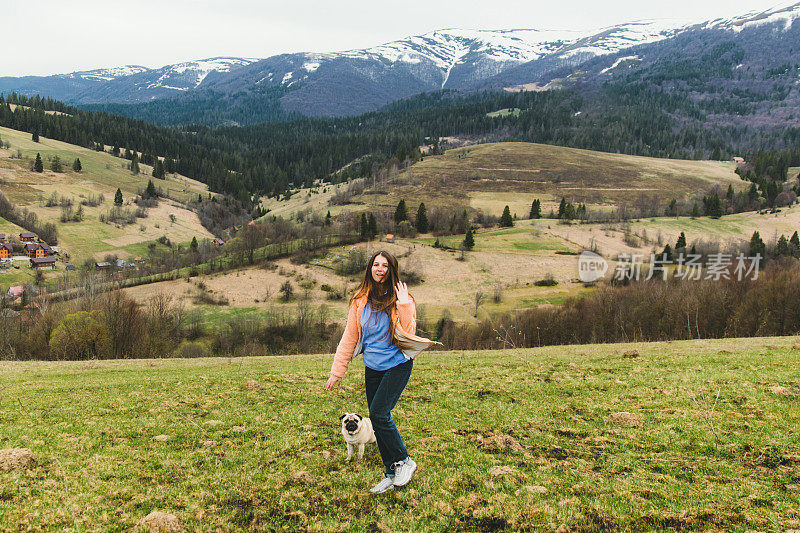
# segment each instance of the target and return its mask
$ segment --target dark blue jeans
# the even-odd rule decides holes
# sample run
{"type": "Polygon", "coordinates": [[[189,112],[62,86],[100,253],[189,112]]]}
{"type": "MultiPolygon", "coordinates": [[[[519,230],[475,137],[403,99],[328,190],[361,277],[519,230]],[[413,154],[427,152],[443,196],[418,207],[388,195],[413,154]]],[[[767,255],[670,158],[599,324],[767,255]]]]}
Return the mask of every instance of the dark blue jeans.
{"type": "Polygon", "coordinates": [[[391,411],[399,400],[400,396],[409,380],[413,365],[413,360],[409,360],[385,371],[377,371],[365,366],[365,386],[370,418],[375,434],[378,447],[385,469],[386,474],[394,474],[393,464],[404,459],[409,456],[401,436],[391,416],[391,411]]]}

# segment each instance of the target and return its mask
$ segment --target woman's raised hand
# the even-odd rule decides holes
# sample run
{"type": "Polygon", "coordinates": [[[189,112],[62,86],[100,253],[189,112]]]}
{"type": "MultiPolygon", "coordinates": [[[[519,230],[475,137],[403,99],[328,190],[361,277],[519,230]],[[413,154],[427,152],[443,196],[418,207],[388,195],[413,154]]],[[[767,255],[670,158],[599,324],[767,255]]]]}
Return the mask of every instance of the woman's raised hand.
{"type": "Polygon", "coordinates": [[[395,287],[396,295],[398,303],[409,303],[410,299],[408,291],[407,286],[404,282],[399,281],[395,287]]]}
{"type": "Polygon", "coordinates": [[[328,380],[325,385],[325,390],[331,390],[335,388],[340,384],[342,378],[338,378],[334,376],[330,376],[328,380]]]}

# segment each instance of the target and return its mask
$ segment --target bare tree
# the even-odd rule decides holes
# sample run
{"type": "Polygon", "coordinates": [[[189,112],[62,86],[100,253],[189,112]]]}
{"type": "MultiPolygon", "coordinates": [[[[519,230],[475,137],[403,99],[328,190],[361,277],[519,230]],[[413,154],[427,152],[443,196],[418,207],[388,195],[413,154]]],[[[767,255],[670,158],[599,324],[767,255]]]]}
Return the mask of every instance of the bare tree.
{"type": "Polygon", "coordinates": [[[474,316],[477,317],[478,310],[480,306],[484,302],[486,294],[481,291],[476,291],[474,301],[475,305],[475,309],[474,316]]]}

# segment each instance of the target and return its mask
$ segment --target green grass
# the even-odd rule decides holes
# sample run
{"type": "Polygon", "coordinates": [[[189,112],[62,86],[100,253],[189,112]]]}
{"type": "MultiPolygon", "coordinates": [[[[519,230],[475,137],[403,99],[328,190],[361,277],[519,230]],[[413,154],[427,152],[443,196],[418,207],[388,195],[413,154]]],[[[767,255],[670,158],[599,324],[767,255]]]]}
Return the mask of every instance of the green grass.
{"type": "MultiPolygon", "coordinates": [[[[31,134],[0,127],[0,137],[11,144],[10,150],[0,150],[0,175],[4,180],[3,193],[11,203],[20,208],[24,207],[36,213],[41,222],[53,222],[57,224],[60,244],[78,263],[97,254],[114,253],[140,239],[137,255],[141,255],[142,246],[164,234],[174,241],[190,241],[193,235],[199,239],[211,236],[194,217],[164,199],[157,209],[147,209],[147,218],[137,219],[135,224],[124,226],[102,223],[99,219],[111,209],[114,193],[119,187],[126,202],[131,202],[138,190],[143,190],[151,178],[150,167],[142,165],[140,174],[134,175],[124,167],[128,162],[104,152],[99,152],[45,138],[38,143],[32,142],[31,134]],[[54,193],[72,199],[75,210],[82,199],[103,194],[105,201],[101,206],[84,208],[84,220],[79,223],[60,223],[60,207],[44,207],[44,201],[54,193]],[[30,171],[29,164],[38,152],[44,160],[45,172],[41,174],[30,171]],[[59,173],[50,172],[48,160],[55,156],[62,160],[64,171],[59,173]],[[79,173],[72,172],[72,164],[75,158],[80,158],[83,170],[79,173]],[[167,217],[170,212],[179,213],[174,223],[167,217]],[[22,153],[23,160],[16,159],[17,149],[22,153]]],[[[207,186],[179,175],[170,175],[164,180],[155,180],[155,184],[171,196],[181,201],[195,200],[198,194],[207,195],[207,186]]],[[[136,205],[126,205],[126,209],[134,210],[136,205]]]]}
{"type": "Polygon", "coordinates": [[[505,108],[497,111],[491,112],[485,115],[491,118],[511,116],[518,117],[522,109],[517,108],[505,108]]]}
{"type": "Polygon", "coordinates": [[[362,362],[355,360],[341,390],[326,393],[322,387],[330,366],[330,355],[256,358],[55,363],[3,363],[0,367],[0,448],[28,447],[38,456],[39,467],[25,474],[0,472],[0,530],[127,530],[152,510],[172,511],[191,530],[437,531],[519,529],[550,531],[563,524],[574,531],[679,529],[683,530],[774,531],[800,528],[800,433],[800,352],[791,348],[797,338],[762,338],[619,345],[590,345],[521,350],[422,354],[393,416],[419,469],[409,487],[376,497],[366,490],[379,479],[380,466],[376,448],[368,448],[365,458],[346,465],[337,416],[346,411],[365,413],[362,362]],[[618,427],[607,421],[609,413],[627,411],[643,419],[639,427],[618,427]],[[789,388],[789,397],[768,392],[775,384],[789,388]],[[243,386],[247,379],[257,380],[263,388],[250,391],[243,386]],[[642,356],[624,360],[622,352],[635,347],[642,356]],[[152,440],[156,435],[168,435],[166,443],[152,440]],[[525,487],[546,487],[545,495],[525,487]]]}
{"type": "MultiPolygon", "coordinates": [[[[556,251],[572,251],[561,240],[551,236],[540,234],[528,228],[514,228],[481,232],[476,234],[474,251],[521,253],[532,253],[556,251]]],[[[453,248],[459,248],[464,238],[463,234],[438,238],[441,244],[453,248]]],[[[422,237],[412,240],[423,244],[432,245],[435,241],[436,237],[422,237]]]]}

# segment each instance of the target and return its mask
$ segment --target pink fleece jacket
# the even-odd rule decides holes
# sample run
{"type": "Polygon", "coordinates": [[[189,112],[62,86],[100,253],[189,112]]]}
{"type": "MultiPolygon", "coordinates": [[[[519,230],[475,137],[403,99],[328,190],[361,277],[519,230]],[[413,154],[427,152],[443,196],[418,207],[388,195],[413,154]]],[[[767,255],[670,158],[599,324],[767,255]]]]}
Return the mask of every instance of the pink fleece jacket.
{"type": "MultiPolygon", "coordinates": [[[[361,328],[360,319],[367,302],[367,296],[364,295],[351,303],[345,330],[336,350],[330,374],[340,379],[344,377],[351,360],[357,355],[356,351],[359,346],[361,338],[361,328]]],[[[442,344],[415,335],[416,329],[416,310],[413,297],[409,296],[411,301],[404,303],[398,302],[391,312],[391,318],[395,325],[396,331],[401,342],[400,348],[403,349],[402,341],[414,342],[417,349],[409,349],[413,357],[422,350],[434,344],[442,344]]]]}

